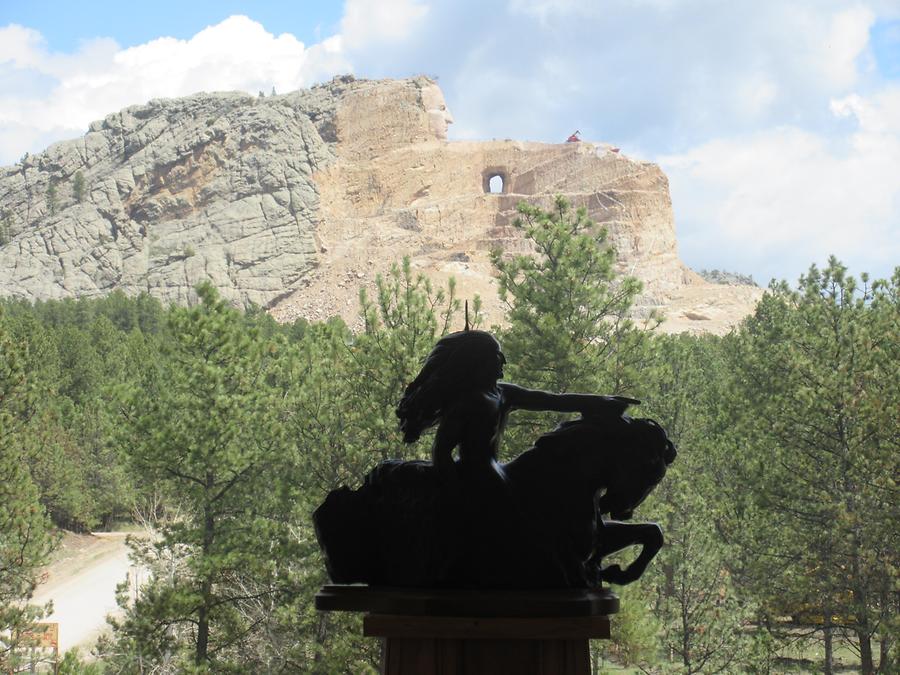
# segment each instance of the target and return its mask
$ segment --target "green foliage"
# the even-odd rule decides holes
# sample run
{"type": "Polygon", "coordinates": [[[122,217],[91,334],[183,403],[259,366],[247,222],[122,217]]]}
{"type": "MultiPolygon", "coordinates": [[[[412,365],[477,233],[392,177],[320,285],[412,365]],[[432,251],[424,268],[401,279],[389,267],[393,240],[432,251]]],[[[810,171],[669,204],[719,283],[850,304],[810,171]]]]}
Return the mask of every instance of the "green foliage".
{"type": "MultiPolygon", "coordinates": [[[[379,280],[374,298],[363,295],[360,333],[337,321],[279,325],[261,308],[233,311],[208,287],[201,287],[198,307],[165,309],[149,295],[29,303],[0,299],[0,521],[0,600],[0,620],[24,626],[41,612],[10,601],[25,599],[53,541],[48,520],[73,530],[106,526],[132,516],[152,534],[133,543],[135,555],[153,574],[141,592],[122,587],[123,616],[98,651],[107,672],[377,672],[379,645],[362,638],[359,617],[315,612],[311,598],[326,578],[309,517],[328,491],[344,484],[355,487],[378,459],[427,457],[429,437],[411,446],[402,445],[393,407],[438,337],[463,325],[453,287],[436,290],[405,261],[379,280]],[[26,552],[21,533],[35,533],[26,552]],[[204,654],[199,625],[209,633],[204,654]]],[[[898,542],[898,355],[900,273],[890,282],[855,284],[836,261],[804,277],[798,290],[776,283],[741,329],[727,338],[655,335],[627,320],[638,285],[613,275],[613,252],[585,216],[559,200],[551,213],[523,206],[519,223],[533,247],[533,256],[493,256],[509,310],[509,325],[501,334],[511,381],[556,390],[632,394],[644,402],[632,413],[658,418],[679,446],[679,457],[637,516],[663,525],[667,544],[639,584],[621,590],[624,610],[613,621],[614,640],[591,645],[596,665],[652,672],[779,672],[778,649],[798,633],[784,623],[790,615],[821,635],[850,641],[863,652],[863,670],[896,668],[898,542]]],[[[548,415],[511,428],[505,445],[518,452],[557,420],[548,415]]],[[[76,655],[64,661],[69,673],[91,668],[76,655]]]]}
{"type": "Polygon", "coordinates": [[[55,215],[58,208],[58,198],[57,189],[55,181],[51,179],[48,184],[45,196],[47,208],[50,215],[55,215]]]}
{"type": "Polygon", "coordinates": [[[115,625],[124,644],[131,644],[146,658],[160,663],[172,655],[179,664],[221,671],[239,667],[245,658],[263,658],[266,646],[252,643],[258,629],[271,619],[271,604],[291,589],[290,576],[283,567],[298,551],[291,525],[294,521],[292,476],[295,459],[285,423],[284,399],[291,365],[282,340],[263,340],[255,329],[247,330],[239,313],[220,300],[211,285],[198,286],[199,306],[171,310],[168,319],[169,340],[163,345],[162,359],[145,373],[139,384],[124,394],[127,442],[132,460],[140,473],[164,488],[171,503],[179,509],[181,516],[164,525],[154,555],[173,561],[172,574],[157,576],[141,593],[125,620],[115,625]]]}
{"type": "Polygon", "coordinates": [[[352,393],[352,407],[361,410],[377,410],[376,418],[367,428],[366,441],[386,459],[403,448],[394,409],[408,383],[414,378],[436,341],[452,329],[453,320],[460,308],[460,303],[455,296],[455,282],[451,279],[447,290],[441,289],[434,291],[429,280],[423,274],[413,275],[409,259],[405,257],[401,266],[394,265],[386,279],[380,276],[376,279],[377,301],[372,303],[362,290],[360,300],[364,331],[354,342],[351,352],[354,364],[353,378],[357,384],[352,393]]]}
{"type": "Polygon", "coordinates": [[[418,446],[404,448],[393,410],[406,385],[413,378],[436,341],[449,330],[459,308],[452,282],[447,290],[435,290],[423,275],[414,275],[406,258],[400,266],[393,266],[387,278],[376,278],[377,302],[372,302],[365,293],[360,293],[364,331],[354,336],[340,320],[306,327],[298,344],[298,373],[292,378],[296,385],[291,406],[294,411],[294,433],[303,447],[317,449],[304,455],[306,483],[318,499],[342,484],[357,484],[375,461],[400,455],[410,456],[427,455],[428,450],[418,446]]]}
{"type": "Polygon", "coordinates": [[[121,291],[117,290],[102,298],[74,300],[70,298],[59,300],[37,301],[34,305],[21,301],[0,299],[0,305],[5,306],[7,313],[13,318],[37,322],[35,332],[47,335],[65,327],[74,327],[83,330],[88,330],[95,320],[102,316],[107,318],[119,331],[130,332],[135,329],[145,334],[159,334],[163,327],[165,312],[160,302],[145,292],[131,299],[121,291]]]}
{"type": "Polygon", "coordinates": [[[12,233],[12,214],[8,211],[3,211],[0,217],[0,246],[4,246],[11,241],[12,233]]]}
{"type": "Polygon", "coordinates": [[[757,286],[752,276],[736,272],[732,272],[716,269],[709,270],[703,269],[698,273],[706,280],[718,284],[741,285],[757,286]]]}
{"type": "MultiPolygon", "coordinates": [[[[599,392],[621,394],[633,392],[646,351],[647,332],[638,329],[629,317],[629,311],[641,288],[640,282],[630,277],[617,277],[614,270],[615,252],[607,243],[607,232],[590,221],[583,207],[573,212],[565,198],[557,197],[553,210],[547,211],[522,203],[514,225],[522,230],[534,253],[529,255],[508,255],[499,250],[492,253],[492,260],[498,275],[500,296],[507,306],[508,327],[498,332],[507,359],[506,376],[512,381],[529,387],[558,392],[599,392]]],[[[519,413],[511,422],[506,446],[517,452],[558,421],[555,415],[519,413]]],[[[654,327],[658,321],[654,315],[646,327],[654,327]]]]}
{"type": "Polygon", "coordinates": [[[660,645],[659,634],[661,630],[660,620],[647,608],[654,606],[653,591],[643,582],[615,590],[620,599],[620,610],[611,621],[611,636],[609,640],[593,640],[590,644],[591,659],[596,671],[605,672],[604,667],[607,663],[640,669],[646,672],[660,661],[660,645]]]}
{"type": "Polygon", "coordinates": [[[80,649],[76,648],[72,648],[67,650],[59,662],[57,675],[102,675],[106,670],[102,663],[87,661],[81,657],[80,649]]]}
{"type": "Polygon", "coordinates": [[[642,286],[634,277],[616,278],[614,270],[615,252],[606,242],[606,228],[597,228],[587,217],[585,208],[573,212],[565,198],[557,197],[554,209],[547,211],[522,203],[518,208],[520,215],[513,224],[523,230],[527,241],[533,245],[536,254],[507,256],[500,251],[493,252],[492,260],[497,270],[501,299],[507,304],[509,328],[501,334],[510,365],[510,374],[528,376],[528,384],[553,391],[607,391],[620,394],[630,386],[633,374],[628,367],[628,354],[622,354],[622,346],[636,330],[627,314],[642,286]]]}
{"type": "Polygon", "coordinates": [[[73,181],[73,198],[79,203],[83,202],[85,195],[86,183],[82,172],[79,170],[74,174],[73,181]]]}
{"type": "Polygon", "coordinates": [[[723,350],[720,338],[656,335],[648,344],[642,381],[635,391],[642,404],[633,414],[647,415],[662,423],[680,452],[664,479],[641,508],[641,517],[661,522],[667,543],[640,583],[640,592],[649,598],[638,606],[646,606],[653,616],[631,619],[639,625],[656,622],[658,635],[643,638],[642,645],[656,645],[658,653],[667,655],[670,666],[680,672],[754,672],[761,661],[747,627],[753,618],[754,601],[735,585],[731,565],[736,553],[733,545],[723,540],[717,529],[722,501],[720,484],[734,480],[723,472],[722,454],[730,453],[728,411],[720,404],[726,388],[723,350]]]}
{"type": "Polygon", "coordinates": [[[55,542],[50,530],[49,523],[38,500],[38,494],[23,460],[22,439],[26,437],[33,394],[24,366],[26,359],[4,330],[2,313],[0,313],[0,671],[12,670],[16,663],[16,650],[20,643],[21,632],[27,629],[44,614],[44,609],[27,604],[37,583],[40,566],[46,562],[55,542]]]}
{"type": "Polygon", "coordinates": [[[121,294],[118,300],[115,295],[103,300],[41,303],[33,307],[15,302],[5,302],[8,328],[16,340],[28,346],[26,367],[35,392],[31,433],[20,438],[32,481],[39,489],[41,502],[57,525],[78,531],[107,526],[114,520],[128,515],[134,497],[134,480],[114,439],[118,416],[118,406],[112,388],[133,379],[140,364],[152,359],[147,352],[148,337],[136,331],[126,334],[114,325],[115,309],[123,303],[139,308],[145,305],[145,300],[130,301],[121,294]]]}
{"type": "Polygon", "coordinates": [[[743,411],[735,472],[748,493],[734,501],[744,507],[743,522],[753,525],[736,529],[743,546],[757,554],[746,561],[746,583],[758,593],[772,615],[786,614],[823,632],[828,641],[837,630],[854,633],[861,652],[862,672],[874,672],[871,642],[877,635],[891,643],[896,637],[881,632],[897,618],[896,586],[900,564],[900,501],[896,499],[900,462],[900,393],[897,386],[900,358],[900,269],[891,282],[857,283],[834,257],[823,271],[813,266],[794,291],[784,283],[773,284],[755,312],[729,344],[734,405],[743,411]]]}

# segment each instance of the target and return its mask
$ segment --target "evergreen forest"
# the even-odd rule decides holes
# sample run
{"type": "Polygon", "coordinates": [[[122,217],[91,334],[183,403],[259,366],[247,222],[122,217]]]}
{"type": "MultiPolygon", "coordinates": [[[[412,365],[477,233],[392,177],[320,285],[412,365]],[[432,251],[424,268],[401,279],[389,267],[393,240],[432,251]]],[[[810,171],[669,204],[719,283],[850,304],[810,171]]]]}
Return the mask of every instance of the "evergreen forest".
{"type": "MultiPolygon", "coordinates": [[[[47,609],[28,602],[64,531],[110,530],[128,524],[144,534],[131,540],[132,554],[150,573],[138,593],[121,592],[122,611],[90,654],[71,652],[62,661],[60,673],[377,673],[378,642],[362,638],[359,617],[315,612],[311,599],[327,579],[309,516],[329,491],[345,484],[355,488],[376,462],[387,458],[428,459],[431,437],[404,445],[393,409],[437,339],[465,323],[454,285],[437,288],[400,260],[371,297],[362,292],[358,326],[340,322],[277,324],[263,309],[236,310],[209,285],[198,285],[192,307],[165,307],[148,295],[37,302],[0,301],[0,672],[13,672],[29,628],[47,609]]],[[[613,640],[591,643],[594,672],[666,673],[899,672],[900,657],[900,267],[888,281],[852,275],[835,257],[802,273],[796,281],[773,281],[753,314],[727,336],[665,334],[655,313],[636,320],[631,310],[641,283],[614,273],[615,254],[604,231],[560,198],[551,212],[522,205],[516,224],[533,246],[533,255],[494,252],[493,261],[507,315],[502,327],[483,326],[477,299],[469,298],[469,322],[498,335],[507,358],[506,380],[534,389],[627,395],[643,401],[630,414],[659,420],[678,447],[678,459],[635,517],[661,523],[667,543],[640,582],[619,589],[623,611],[613,619],[613,640]]],[[[515,413],[502,443],[506,456],[515,455],[564,418],[556,414],[515,413]]]]}

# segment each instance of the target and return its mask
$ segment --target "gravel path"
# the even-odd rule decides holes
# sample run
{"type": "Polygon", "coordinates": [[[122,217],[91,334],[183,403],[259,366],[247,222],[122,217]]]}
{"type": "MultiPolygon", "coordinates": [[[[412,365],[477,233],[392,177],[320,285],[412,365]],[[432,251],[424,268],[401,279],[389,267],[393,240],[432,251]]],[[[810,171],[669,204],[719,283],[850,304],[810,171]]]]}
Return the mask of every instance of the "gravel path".
{"type": "Polygon", "coordinates": [[[126,533],[103,533],[87,537],[79,537],[75,546],[68,547],[65,557],[51,564],[47,571],[47,580],[37,588],[32,603],[37,605],[53,600],[53,613],[43,621],[59,623],[59,645],[61,653],[73,647],[81,647],[83,652],[88,652],[97,636],[107,627],[106,616],[119,610],[115,601],[116,586],[131,576],[132,580],[138,573],[138,569],[132,566],[128,559],[128,549],[125,543],[126,533]]]}

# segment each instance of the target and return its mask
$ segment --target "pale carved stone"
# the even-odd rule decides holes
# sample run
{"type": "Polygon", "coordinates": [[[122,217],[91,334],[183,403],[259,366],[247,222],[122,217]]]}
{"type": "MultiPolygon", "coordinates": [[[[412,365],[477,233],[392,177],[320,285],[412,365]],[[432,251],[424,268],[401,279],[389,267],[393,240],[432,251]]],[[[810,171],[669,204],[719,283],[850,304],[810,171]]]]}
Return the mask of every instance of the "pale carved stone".
{"type": "Polygon", "coordinates": [[[668,329],[722,332],[749,312],[762,291],[752,286],[717,286],[704,281],[679,261],[667,179],[657,165],[624,157],[608,145],[585,142],[552,144],[511,141],[447,141],[447,125],[453,122],[437,84],[426,78],[361,82],[345,76],[306,90],[264,99],[237,93],[203,94],[131,107],[93,123],[84,138],[59,143],[0,172],[0,216],[7,214],[8,240],[0,249],[0,294],[29,300],[102,295],[117,287],[130,294],[146,291],[166,302],[190,302],[195,284],[208,279],[234,304],[266,306],[280,321],[302,316],[314,320],[336,315],[355,321],[358,286],[373,286],[375,277],[404,255],[410,255],[415,268],[440,281],[454,275],[461,296],[482,295],[488,324],[502,319],[489,259],[491,249],[527,250],[520,234],[511,225],[519,200],[547,207],[561,193],[609,230],[622,272],[639,277],[646,286],[635,311],[640,315],[659,307],[669,316],[668,329]],[[78,203],[72,188],[77,171],[85,178],[85,196],[78,203]],[[485,193],[492,174],[504,178],[502,194],[485,193]],[[51,213],[46,196],[51,180],[56,186],[56,213],[51,213]]]}

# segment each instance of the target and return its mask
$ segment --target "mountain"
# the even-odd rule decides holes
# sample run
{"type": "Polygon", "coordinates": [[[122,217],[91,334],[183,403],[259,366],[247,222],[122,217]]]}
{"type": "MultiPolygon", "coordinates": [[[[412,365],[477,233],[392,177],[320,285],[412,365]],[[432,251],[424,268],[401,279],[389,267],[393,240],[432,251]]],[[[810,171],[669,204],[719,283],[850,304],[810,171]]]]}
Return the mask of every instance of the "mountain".
{"type": "Polygon", "coordinates": [[[584,142],[551,144],[517,141],[447,141],[447,125],[452,122],[439,87],[429,78],[371,81],[342,77],[306,90],[264,98],[237,93],[200,94],[130,107],[92,124],[83,138],[59,143],[0,171],[0,295],[32,300],[103,295],[116,288],[133,295],[143,290],[167,302],[190,303],[194,285],[207,278],[233,303],[264,305],[277,319],[356,317],[358,287],[369,285],[405,254],[415,267],[438,281],[454,275],[461,298],[482,294],[488,325],[503,317],[488,257],[493,247],[525,251],[525,243],[511,224],[520,200],[548,207],[559,193],[609,229],[622,272],[638,276],[646,285],[636,313],[659,307],[669,318],[666,329],[723,332],[751,310],[762,291],[754,286],[708,283],[679,260],[667,178],[657,165],[626,157],[608,144],[584,142]]]}

